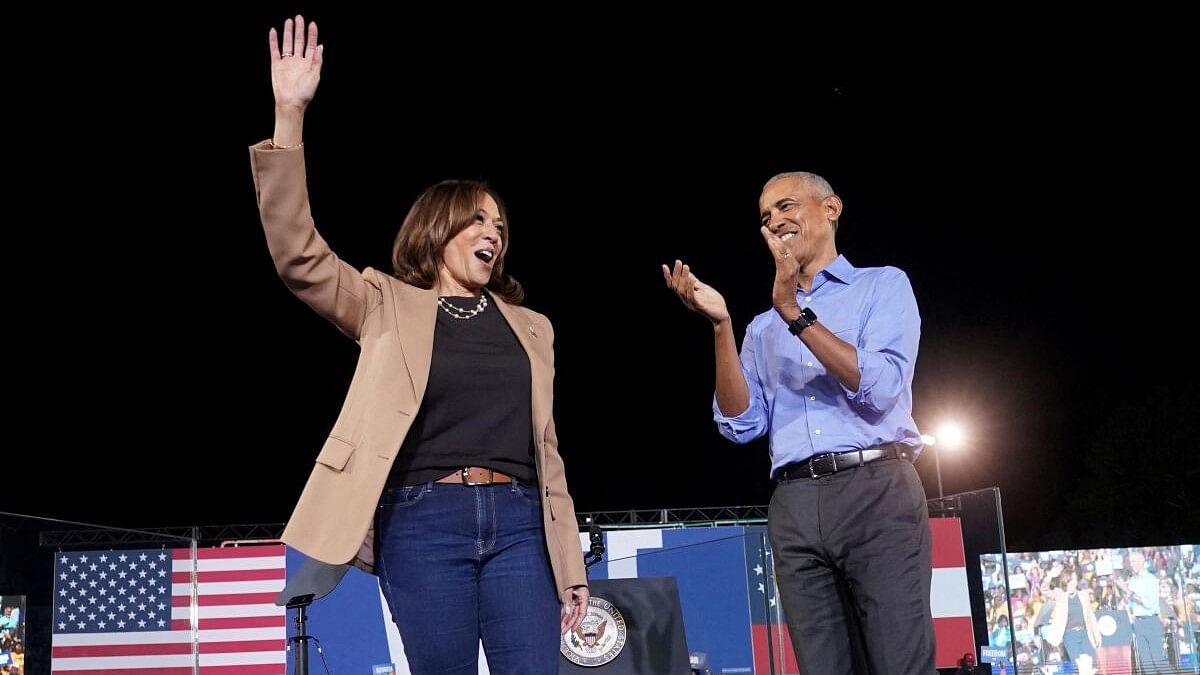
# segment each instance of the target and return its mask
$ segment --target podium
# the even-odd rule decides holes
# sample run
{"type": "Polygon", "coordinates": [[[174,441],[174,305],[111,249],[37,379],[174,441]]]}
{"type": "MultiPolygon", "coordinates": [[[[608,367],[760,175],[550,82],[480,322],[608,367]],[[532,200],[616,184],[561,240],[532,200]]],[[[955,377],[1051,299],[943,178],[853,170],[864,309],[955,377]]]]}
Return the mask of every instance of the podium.
{"type": "Polygon", "coordinates": [[[586,662],[607,661],[596,665],[578,665],[565,654],[560,657],[559,675],[578,675],[584,673],[595,675],[692,675],[678,590],[675,577],[647,577],[642,578],[590,581],[589,588],[592,600],[588,615],[579,630],[563,638],[563,650],[572,654],[575,659],[586,662]],[[609,654],[623,637],[624,642],[614,658],[609,654]],[[572,649],[567,640],[583,647],[572,649]]]}
{"type": "Polygon", "coordinates": [[[1122,610],[1101,609],[1096,612],[1097,623],[1101,636],[1101,645],[1097,652],[1096,667],[1100,673],[1132,673],[1132,646],[1134,637],[1128,614],[1122,610]]]}

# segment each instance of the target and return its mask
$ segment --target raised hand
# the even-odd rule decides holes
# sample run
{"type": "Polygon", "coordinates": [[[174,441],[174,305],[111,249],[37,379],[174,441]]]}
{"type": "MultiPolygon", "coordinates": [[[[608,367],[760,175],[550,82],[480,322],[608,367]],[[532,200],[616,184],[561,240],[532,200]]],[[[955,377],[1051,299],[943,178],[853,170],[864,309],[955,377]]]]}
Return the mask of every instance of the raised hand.
{"type": "Polygon", "coordinates": [[[800,264],[788,249],[783,240],[766,226],[761,226],[761,232],[774,259],[776,267],[776,273],[772,290],[772,306],[787,320],[793,319],[800,313],[796,298],[798,280],[801,269],[800,264]]]}
{"type": "Polygon", "coordinates": [[[282,44],[275,29],[271,27],[269,34],[272,85],[277,109],[291,109],[302,112],[314,96],[320,79],[324,45],[318,45],[318,29],[315,21],[307,25],[307,32],[303,16],[298,15],[293,19],[289,18],[284,22],[282,44]]]}
{"type": "Polygon", "coordinates": [[[706,317],[715,324],[729,320],[730,316],[724,298],[714,288],[703,283],[691,272],[689,267],[676,259],[673,270],[664,264],[662,270],[665,282],[670,289],[675,292],[686,307],[706,317]]]}

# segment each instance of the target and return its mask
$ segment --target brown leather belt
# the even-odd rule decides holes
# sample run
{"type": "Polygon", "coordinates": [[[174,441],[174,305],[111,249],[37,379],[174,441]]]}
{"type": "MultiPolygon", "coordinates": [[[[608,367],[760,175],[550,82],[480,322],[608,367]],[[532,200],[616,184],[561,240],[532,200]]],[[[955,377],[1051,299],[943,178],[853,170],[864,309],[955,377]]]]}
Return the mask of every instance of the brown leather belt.
{"type": "Polygon", "coordinates": [[[512,477],[495,470],[481,467],[465,467],[435,481],[436,483],[451,484],[461,484],[467,486],[474,486],[513,483],[512,477]]]}

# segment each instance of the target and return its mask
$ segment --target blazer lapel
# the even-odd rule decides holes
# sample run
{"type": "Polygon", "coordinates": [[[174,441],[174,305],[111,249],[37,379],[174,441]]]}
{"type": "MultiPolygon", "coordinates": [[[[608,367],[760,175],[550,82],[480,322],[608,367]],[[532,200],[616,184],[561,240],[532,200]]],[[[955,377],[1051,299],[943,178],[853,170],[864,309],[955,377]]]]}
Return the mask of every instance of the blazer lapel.
{"type": "Polygon", "coordinates": [[[548,424],[551,412],[552,374],[550,368],[549,350],[553,347],[547,343],[547,336],[541,334],[520,308],[509,304],[492,294],[493,303],[504,317],[527,354],[531,369],[532,407],[532,418],[535,442],[540,450],[544,437],[544,431],[548,424]]]}
{"type": "Polygon", "coordinates": [[[418,404],[422,401],[428,382],[430,372],[437,307],[436,293],[430,289],[421,289],[399,281],[391,285],[396,291],[394,295],[396,324],[395,328],[403,349],[405,360],[418,404]]]}

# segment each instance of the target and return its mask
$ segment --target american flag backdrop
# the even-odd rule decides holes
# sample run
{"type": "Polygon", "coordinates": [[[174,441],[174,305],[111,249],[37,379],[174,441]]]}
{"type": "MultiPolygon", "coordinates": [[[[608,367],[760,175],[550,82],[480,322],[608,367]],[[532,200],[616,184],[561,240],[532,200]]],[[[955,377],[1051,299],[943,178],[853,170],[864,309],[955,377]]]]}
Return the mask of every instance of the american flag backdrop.
{"type": "MultiPolygon", "coordinates": [[[[195,661],[190,606],[192,562],[186,549],[62,552],[55,557],[52,670],[55,675],[191,675],[195,661]]],[[[707,653],[714,673],[767,673],[768,651],[775,655],[776,672],[796,673],[795,661],[775,600],[769,548],[760,550],[764,526],[725,526],[704,528],[611,530],[604,533],[606,559],[589,570],[590,579],[672,576],[677,579],[689,649],[707,653]]],[[[289,569],[293,575],[303,566],[304,556],[281,546],[199,549],[196,653],[201,675],[287,675],[287,625],[284,610],[273,604],[289,569]]],[[[320,637],[331,673],[365,673],[394,664],[397,673],[409,673],[402,646],[382,599],[376,578],[352,568],[337,589],[311,606],[308,634],[320,637]]],[[[940,665],[974,648],[961,528],[958,519],[932,519],[934,557],[931,599],[940,665]]],[[[589,548],[588,534],[580,534],[582,549],[589,548]]],[[[481,659],[480,673],[489,672],[481,659]]]]}
{"type": "Polygon", "coordinates": [[[976,653],[961,520],[957,518],[929,518],[932,535],[932,561],[931,608],[936,639],[936,665],[940,668],[951,668],[956,666],[959,658],[967,652],[976,653]]]}
{"type": "Polygon", "coordinates": [[[51,672],[55,675],[190,675],[198,659],[200,675],[286,675],[286,610],[273,604],[285,581],[285,548],[281,545],[228,548],[204,548],[197,551],[196,632],[192,627],[192,557],[189,549],[162,549],[62,552],[55,556],[52,653],[51,672]]]}
{"type": "MultiPolygon", "coordinates": [[[[677,580],[689,650],[706,653],[713,673],[768,673],[773,662],[774,672],[794,675],[799,672],[776,591],[772,554],[765,526],[722,526],[716,527],[671,529],[623,529],[605,531],[606,559],[589,570],[590,579],[637,578],[651,576],[673,576],[677,580]]],[[[930,600],[937,646],[938,667],[952,666],[963,653],[974,649],[973,632],[961,521],[955,518],[930,518],[933,560],[930,600]]],[[[579,535],[582,549],[590,548],[587,534],[579,535]]]]}
{"type": "MultiPolygon", "coordinates": [[[[964,653],[975,651],[974,636],[961,521],[957,518],[931,518],[932,566],[930,601],[936,645],[936,667],[953,668],[964,653]]],[[[774,653],[776,672],[787,674],[800,673],[782,612],[776,610],[778,602],[775,596],[776,584],[771,563],[763,567],[756,539],[746,538],[746,555],[748,594],[752,599],[750,603],[755,664],[754,673],[769,673],[768,650],[774,653]]],[[[765,554],[769,561],[772,554],[769,550],[765,554]]]]}

